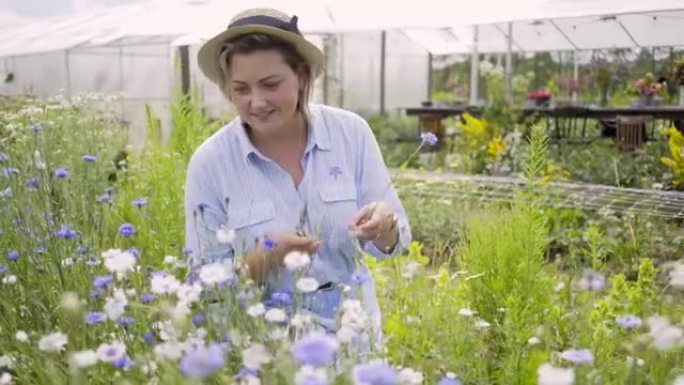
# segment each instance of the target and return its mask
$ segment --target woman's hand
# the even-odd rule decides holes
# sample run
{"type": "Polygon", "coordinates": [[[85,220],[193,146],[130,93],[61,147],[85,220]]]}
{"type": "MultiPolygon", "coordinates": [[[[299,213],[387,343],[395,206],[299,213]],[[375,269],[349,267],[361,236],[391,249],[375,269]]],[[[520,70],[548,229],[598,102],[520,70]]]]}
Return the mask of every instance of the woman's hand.
{"type": "Polygon", "coordinates": [[[293,251],[305,252],[311,254],[315,252],[320,246],[322,242],[316,239],[306,236],[301,236],[295,233],[277,233],[275,234],[270,234],[268,238],[255,247],[246,254],[245,261],[251,277],[254,281],[261,282],[273,270],[282,267],[284,258],[287,254],[293,251]]]}
{"type": "MultiPolygon", "coordinates": [[[[393,247],[396,242],[396,230],[398,217],[390,205],[385,202],[373,202],[363,207],[355,214],[348,229],[357,237],[362,240],[371,240],[376,241],[381,240],[390,241],[394,240],[390,246],[393,247]]],[[[382,242],[383,244],[389,242],[382,242]]]]}

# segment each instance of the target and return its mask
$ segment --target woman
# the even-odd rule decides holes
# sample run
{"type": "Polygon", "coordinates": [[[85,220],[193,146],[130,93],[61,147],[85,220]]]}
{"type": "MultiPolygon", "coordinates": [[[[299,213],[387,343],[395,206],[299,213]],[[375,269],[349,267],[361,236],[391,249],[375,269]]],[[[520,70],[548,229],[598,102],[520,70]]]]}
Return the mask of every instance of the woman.
{"type": "Polygon", "coordinates": [[[302,37],[297,27],[297,19],[272,9],[253,9],[241,13],[234,18],[227,29],[205,43],[198,53],[199,67],[207,77],[218,85],[228,100],[234,104],[239,116],[208,139],[197,149],[189,164],[186,185],[186,247],[191,250],[189,261],[191,273],[210,262],[238,258],[254,280],[264,285],[266,293],[295,292],[293,273],[282,267],[285,256],[294,251],[309,253],[313,258],[305,275],[315,278],[320,285],[313,293],[305,294],[300,308],[314,314],[319,323],[329,331],[335,331],[335,316],[341,301],[341,287],[358,285],[377,334],[381,325],[373,281],[364,266],[356,266],[355,257],[361,249],[379,259],[399,254],[410,241],[411,235],[405,212],[392,185],[375,139],[367,123],[354,113],[322,105],[309,105],[308,100],[313,80],[322,70],[324,58],[320,50],[302,37]],[[234,231],[234,239],[229,243],[218,242],[216,233],[221,229],[234,231]]]}

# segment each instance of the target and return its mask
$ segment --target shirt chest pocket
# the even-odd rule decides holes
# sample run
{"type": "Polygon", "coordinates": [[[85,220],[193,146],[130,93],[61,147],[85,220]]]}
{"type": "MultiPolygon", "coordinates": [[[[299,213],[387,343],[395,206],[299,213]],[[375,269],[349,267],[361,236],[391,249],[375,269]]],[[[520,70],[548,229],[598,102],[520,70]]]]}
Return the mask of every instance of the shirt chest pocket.
{"type": "Polygon", "coordinates": [[[321,209],[323,229],[328,235],[339,241],[346,238],[347,234],[347,228],[358,209],[356,187],[352,180],[348,183],[327,183],[320,191],[320,197],[322,205],[321,209]]]}
{"type": "Polygon", "coordinates": [[[240,248],[245,251],[253,246],[257,240],[262,238],[267,232],[272,231],[273,226],[276,215],[274,206],[271,200],[264,200],[241,207],[231,207],[228,212],[228,225],[235,233],[235,238],[233,244],[234,248],[240,248]]]}

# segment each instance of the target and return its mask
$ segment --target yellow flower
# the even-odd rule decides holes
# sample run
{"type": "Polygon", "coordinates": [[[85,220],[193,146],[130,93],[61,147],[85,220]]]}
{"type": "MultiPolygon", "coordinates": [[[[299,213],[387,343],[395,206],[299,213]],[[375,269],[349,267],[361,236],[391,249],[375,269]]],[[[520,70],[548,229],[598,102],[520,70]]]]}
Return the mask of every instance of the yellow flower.
{"type": "Polygon", "coordinates": [[[497,158],[504,153],[506,144],[505,140],[501,136],[497,136],[489,141],[487,144],[487,154],[493,158],[497,158]]]}

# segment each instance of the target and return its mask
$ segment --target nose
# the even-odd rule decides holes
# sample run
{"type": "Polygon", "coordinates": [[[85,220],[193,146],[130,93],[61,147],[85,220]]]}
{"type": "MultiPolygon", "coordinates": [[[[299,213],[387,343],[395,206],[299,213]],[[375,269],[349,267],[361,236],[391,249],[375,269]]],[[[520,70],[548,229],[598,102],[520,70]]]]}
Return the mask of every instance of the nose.
{"type": "Polygon", "coordinates": [[[268,103],[267,102],[265,95],[259,91],[255,91],[251,93],[250,104],[251,109],[257,110],[261,108],[266,107],[268,103]]]}

